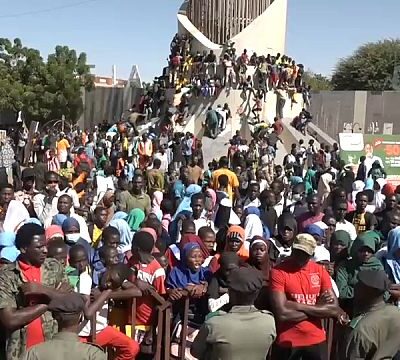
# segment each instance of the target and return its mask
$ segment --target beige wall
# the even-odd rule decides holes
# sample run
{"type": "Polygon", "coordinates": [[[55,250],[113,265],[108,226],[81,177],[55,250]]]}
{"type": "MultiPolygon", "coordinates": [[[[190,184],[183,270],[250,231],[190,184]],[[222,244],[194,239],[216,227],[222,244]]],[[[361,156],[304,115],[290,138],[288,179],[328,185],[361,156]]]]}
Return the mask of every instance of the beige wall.
{"type": "Polygon", "coordinates": [[[287,7],[287,0],[275,0],[262,15],[257,18],[240,33],[232,38],[235,43],[237,54],[241,54],[244,48],[251,52],[255,52],[259,55],[267,55],[269,52],[272,56],[279,52],[284,55],[286,44],[287,7]]]}
{"type": "MultiPolygon", "coordinates": [[[[239,56],[245,48],[250,52],[255,52],[259,55],[266,55],[269,53],[273,55],[279,52],[285,54],[286,38],[287,12],[287,0],[275,0],[267,9],[266,11],[252,22],[241,32],[232,38],[231,40],[235,42],[235,48],[239,56]]],[[[180,10],[177,16],[178,20],[178,33],[190,33],[193,37],[192,46],[193,52],[207,50],[214,50],[217,56],[221,56],[222,50],[221,45],[212,42],[198,30],[188,18],[185,13],[185,5],[183,5],[180,10]]]]}

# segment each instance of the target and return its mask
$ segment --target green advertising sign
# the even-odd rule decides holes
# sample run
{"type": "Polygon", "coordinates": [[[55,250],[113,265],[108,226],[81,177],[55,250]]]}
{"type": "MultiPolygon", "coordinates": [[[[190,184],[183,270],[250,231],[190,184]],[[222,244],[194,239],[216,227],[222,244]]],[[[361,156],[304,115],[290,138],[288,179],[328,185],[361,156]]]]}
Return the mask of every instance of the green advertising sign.
{"type": "Polygon", "coordinates": [[[374,162],[378,161],[385,170],[388,176],[388,181],[397,185],[400,185],[400,136],[396,135],[369,134],[349,133],[339,133],[340,153],[341,159],[344,160],[347,165],[352,165],[354,170],[357,171],[359,160],[361,156],[366,156],[366,161],[365,162],[368,172],[374,162]]]}

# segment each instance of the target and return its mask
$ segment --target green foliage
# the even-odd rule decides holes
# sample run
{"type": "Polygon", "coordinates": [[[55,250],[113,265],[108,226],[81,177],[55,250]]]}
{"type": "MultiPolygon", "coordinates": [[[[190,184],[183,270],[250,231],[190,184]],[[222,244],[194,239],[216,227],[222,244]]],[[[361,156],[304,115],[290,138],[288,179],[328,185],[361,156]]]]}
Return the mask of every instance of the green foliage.
{"type": "Polygon", "coordinates": [[[312,90],[315,91],[332,90],[333,87],[329,78],[326,77],[321,74],[317,74],[312,72],[308,70],[304,72],[303,76],[303,80],[307,85],[311,86],[312,90]]]}
{"type": "Polygon", "coordinates": [[[83,105],[81,97],[81,88],[84,87],[90,90],[93,86],[93,79],[86,61],[86,53],[81,53],[78,57],[75,51],[65,46],[57,46],[54,53],[48,56],[46,63],[38,50],[23,46],[20,39],[15,39],[12,43],[9,39],[0,38],[0,110],[11,110],[15,112],[22,111],[27,122],[34,121],[45,122],[55,119],[60,119],[63,114],[70,122],[76,122],[83,111],[83,105]]]}
{"type": "Polygon", "coordinates": [[[361,90],[374,91],[393,90],[393,75],[395,66],[400,64],[400,39],[394,40],[386,40],[375,43],[369,43],[362,46],[356,50],[354,54],[349,57],[340,60],[337,65],[332,78],[332,83],[335,90],[361,90]]]}

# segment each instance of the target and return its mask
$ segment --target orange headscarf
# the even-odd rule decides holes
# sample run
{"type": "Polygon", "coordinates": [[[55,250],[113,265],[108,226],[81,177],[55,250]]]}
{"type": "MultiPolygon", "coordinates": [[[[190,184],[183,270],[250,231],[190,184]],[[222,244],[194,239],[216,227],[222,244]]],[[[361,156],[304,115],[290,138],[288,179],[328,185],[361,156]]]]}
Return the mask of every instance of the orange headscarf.
{"type": "MultiPolygon", "coordinates": [[[[234,237],[240,240],[241,240],[242,244],[240,248],[237,252],[237,253],[242,260],[246,261],[249,257],[249,250],[246,248],[245,243],[245,231],[241,226],[233,225],[229,227],[226,238],[234,237]]],[[[226,249],[228,245],[226,243],[226,249]]]]}

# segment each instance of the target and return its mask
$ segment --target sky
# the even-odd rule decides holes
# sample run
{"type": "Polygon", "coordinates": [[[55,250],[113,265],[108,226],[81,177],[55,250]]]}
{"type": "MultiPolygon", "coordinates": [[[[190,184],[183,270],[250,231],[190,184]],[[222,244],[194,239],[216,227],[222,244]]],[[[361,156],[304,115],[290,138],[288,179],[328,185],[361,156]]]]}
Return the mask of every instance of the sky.
{"type": "MultiPolygon", "coordinates": [[[[138,65],[142,81],[149,81],[160,74],[168,55],[170,42],[177,29],[176,13],[183,0],[0,0],[0,37],[12,38],[19,37],[24,45],[38,49],[44,57],[53,51],[56,45],[64,45],[87,53],[89,63],[96,66],[94,73],[105,76],[111,76],[112,64],[116,65],[118,78],[127,78],[133,65],[138,65]]],[[[398,24],[398,15],[400,11],[400,0],[288,0],[288,21],[286,53],[311,70],[329,76],[340,58],[348,56],[360,45],[386,38],[400,38],[400,28],[398,24]]]]}

